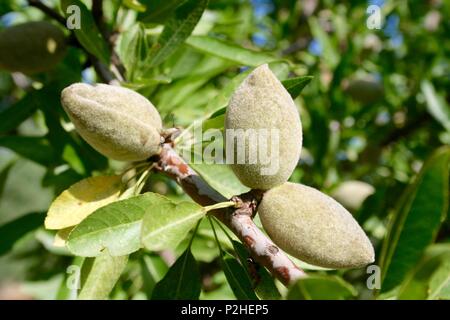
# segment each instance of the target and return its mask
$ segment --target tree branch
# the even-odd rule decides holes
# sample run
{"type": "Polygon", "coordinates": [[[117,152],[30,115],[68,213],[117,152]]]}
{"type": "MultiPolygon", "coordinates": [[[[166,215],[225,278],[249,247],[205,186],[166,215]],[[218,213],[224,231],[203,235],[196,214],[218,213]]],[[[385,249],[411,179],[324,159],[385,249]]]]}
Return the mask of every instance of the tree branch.
{"type": "MultiPolygon", "coordinates": [[[[239,209],[221,209],[210,212],[215,216],[231,230],[242,242],[250,252],[251,256],[259,263],[265,267],[278,279],[284,284],[288,285],[293,283],[300,278],[307,275],[291,261],[284,252],[273,243],[254,223],[252,218],[256,212],[258,199],[261,199],[261,193],[254,191],[238,196],[232,198],[241,205],[239,209]]],[[[165,143],[159,156],[157,170],[169,176],[177,182],[194,201],[204,206],[226,201],[228,200],[204,181],[181,157],[173,148],[171,143],[165,143]]]]}
{"type": "Polygon", "coordinates": [[[66,27],[66,19],[53,9],[47,6],[39,0],[28,0],[28,4],[32,7],[38,8],[39,9],[47,15],[55,20],[59,23],[66,27]]]}
{"type": "MultiPolygon", "coordinates": [[[[81,49],[86,53],[101,81],[107,83],[114,84],[118,81],[116,77],[111,70],[94,56],[87,51],[79,42],[72,31],[71,35],[69,39],[69,43],[81,49]]],[[[55,20],[66,28],[66,19],[62,16],[56,11],[43,3],[39,0],[28,0],[28,4],[39,9],[47,15],[55,20]]]]}
{"type": "Polygon", "coordinates": [[[111,52],[111,72],[117,80],[121,81],[125,81],[125,69],[115,49],[115,42],[118,36],[109,31],[105,23],[105,20],[103,8],[103,0],[92,0],[92,14],[95,22],[102,36],[108,44],[111,52]]]}
{"type": "Polygon", "coordinates": [[[92,14],[97,25],[102,32],[103,30],[103,1],[101,0],[92,0],[92,14]]]}

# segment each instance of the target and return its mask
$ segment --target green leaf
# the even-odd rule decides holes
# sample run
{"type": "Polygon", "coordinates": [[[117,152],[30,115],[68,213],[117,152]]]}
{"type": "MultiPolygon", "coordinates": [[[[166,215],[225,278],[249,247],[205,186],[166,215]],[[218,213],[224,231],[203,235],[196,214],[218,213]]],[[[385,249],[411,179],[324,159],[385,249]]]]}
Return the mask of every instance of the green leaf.
{"type": "MultiPolygon", "coordinates": [[[[218,113],[214,113],[210,118],[205,121],[202,122],[202,128],[203,132],[204,132],[210,129],[215,129],[222,130],[224,129],[225,115],[226,114],[214,115],[218,113]]],[[[219,112],[222,110],[218,110],[219,112]]]]}
{"type": "Polygon", "coordinates": [[[67,19],[69,19],[72,14],[67,12],[67,7],[74,5],[80,8],[81,20],[79,29],[75,28],[74,31],[76,37],[83,47],[90,53],[95,56],[107,65],[109,65],[110,55],[109,47],[99,30],[90,11],[82,1],[78,0],[61,0],[61,7],[67,19]]]}
{"type": "Polygon", "coordinates": [[[234,174],[231,168],[224,164],[197,164],[191,163],[190,166],[209,184],[220,193],[227,198],[229,198],[237,194],[241,194],[249,191],[249,188],[243,185],[234,174]]]}
{"type": "Polygon", "coordinates": [[[277,59],[266,53],[254,51],[217,39],[207,36],[192,36],[187,39],[186,44],[202,52],[234,62],[240,65],[254,67],[277,60],[277,59]]]}
{"type": "Polygon", "coordinates": [[[76,255],[88,257],[99,256],[106,248],[112,256],[119,256],[128,254],[137,251],[141,247],[140,242],[140,235],[142,219],[146,213],[157,211],[160,206],[165,203],[170,203],[170,200],[156,193],[148,193],[131,198],[112,203],[97,210],[80,223],[70,234],[67,243],[68,249],[76,255]]]}
{"type": "Polygon", "coordinates": [[[189,232],[206,213],[203,207],[197,204],[190,202],[182,202],[177,204],[173,203],[164,203],[155,207],[148,213],[143,218],[141,239],[143,244],[147,249],[152,251],[163,250],[169,248],[174,248],[186,237],[189,232]]]}
{"type": "MultiPolygon", "coordinates": [[[[277,300],[281,298],[281,295],[275,284],[274,279],[268,271],[263,267],[255,262],[254,267],[255,269],[251,271],[247,267],[247,272],[250,278],[255,277],[256,283],[255,291],[258,296],[262,299],[269,300],[277,300]],[[251,274],[252,271],[255,274],[251,274]]],[[[250,257],[249,253],[245,246],[241,243],[234,240],[232,242],[235,251],[242,265],[244,266],[248,265],[250,257]]]]}
{"type": "Polygon", "coordinates": [[[181,44],[187,39],[194,29],[201,17],[207,5],[208,0],[189,0],[176,9],[172,17],[167,21],[161,34],[158,39],[157,43],[153,46],[147,61],[146,70],[150,69],[160,64],[178,49],[181,44]]]}
{"type": "Polygon", "coordinates": [[[48,211],[47,217],[45,221],[45,227],[48,229],[61,229],[77,225],[96,210],[118,200],[123,187],[121,180],[122,176],[100,176],[87,178],[80,181],[73,185],[68,189],[62,192],[52,203],[48,211]]]}
{"type": "Polygon", "coordinates": [[[25,235],[41,226],[45,218],[45,214],[41,213],[32,213],[26,215],[0,226],[0,233],[1,237],[0,246],[0,256],[6,253],[12,249],[15,243],[25,235]]]}
{"type": "Polygon", "coordinates": [[[450,259],[448,258],[443,261],[443,263],[434,274],[430,280],[429,289],[429,295],[428,299],[441,299],[450,300],[450,259]]]}
{"type": "Polygon", "coordinates": [[[338,65],[340,58],[340,56],[336,47],[331,38],[322,27],[316,17],[312,16],[308,20],[310,26],[311,32],[314,37],[320,44],[322,49],[323,59],[330,67],[334,69],[338,65]]]}
{"type": "Polygon", "coordinates": [[[289,79],[282,81],[282,83],[293,99],[297,98],[306,85],[310,83],[310,81],[314,78],[311,76],[301,76],[303,77],[298,77],[289,79]]]}
{"type": "Polygon", "coordinates": [[[66,273],[64,278],[60,285],[56,296],[56,300],[73,300],[77,298],[78,290],[76,286],[77,283],[80,279],[76,276],[82,274],[78,272],[81,269],[84,262],[85,258],[81,257],[73,257],[73,258],[70,264],[66,269],[66,273]],[[68,285],[69,283],[74,285],[68,285]]]}
{"type": "Polygon", "coordinates": [[[258,299],[254,291],[249,277],[246,271],[240,263],[233,257],[227,254],[226,253],[221,261],[221,265],[226,277],[229,284],[234,294],[238,300],[258,300],[258,299]]]}
{"type": "Polygon", "coordinates": [[[208,103],[207,110],[215,110],[208,118],[213,119],[223,115],[225,115],[227,106],[228,106],[228,102],[234,92],[237,88],[253,69],[252,69],[242,72],[235,76],[230,81],[220,92],[217,96],[208,103]]]}
{"type": "Polygon", "coordinates": [[[34,91],[27,94],[19,101],[14,104],[8,108],[0,112],[0,119],[3,119],[0,122],[0,133],[6,133],[12,130],[32,115],[36,110],[38,106],[34,103],[35,95],[36,95],[34,91]]]}
{"type": "Polygon", "coordinates": [[[127,71],[127,76],[129,80],[134,82],[139,74],[140,76],[140,71],[142,64],[145,60],[148,54],[150,46],[146,33],[145,26],[142,24],[138,23],[126,31],[121,35],[118,52],[120,56],[122,62],[127,71]]]}
{"type": "Polygon", "coordinates": [[[167,272],[168,268],[166,264],[159,255],[145,255],[138,261],[140,262],[142,281],[143,279],[143,289],[148,299],[151,299],[152,293],[155,286],[164,276],[167,272]]]}
{"type": "Polygon", "coordinates": [[[75,228],[73,227],[69,227],[57,231],[57,232],[55,235],[53,242],[53,246],[56,247],[65,247],[66,245],[66,243],[71,231],[75,228]]]}
{"type": "Polygon", "coordinates": [[[111,257],[108,252],[104,252],[100,257],[86,259],[83,264],[81,271],[81,290],[78,296],[78,300],[94,300],[107,299],[112,290],[120,277],[128,262],[128,256],[111,257]]]}
{"type": "MultiPolygon", "coordinates": [[[[205,131],[212,128],[221,129],[224,127],[224,123],[225,115],[229,99],[237,88],[253,69],[252,68],[244,72],[240,73],[232,79],[208,105],[206,109],[211,110],[215,110],[203,123],[203,130],[205,131]]],[[[304,76],[283,80],[282,84],[294,99],[300,94],[303,89],[314,78],[311,76],[304,76]]]]}
{"type": "Polygon", "coordinates": [[[83,171],[88,172],[95,170],[101,170],[106,168],[108,163],[106,158],[91,147],[88,143],[81,139],[78,140],[64,129],[61,123],[61,118],[63,111],[60,100],[61,88],[55,85],[48,85],[36,92],[34,102],[45,115],[45,123],[48,129],[46,137],[58,158],[63,154],[67,144],[76,151],[76,154],[69,155],[66,151],[65,158],[69,160],[69,165],[76,165],[80,160],[83,164],[83,171]]]}
{"type": "Polygon", "coordinates": [[[384,244],[381,256],[382,284],[381,292],[389,291],[400,284],[404,277],[419,260],[426,247],[433,242],[442,222],[445,218],[448,208],[448,170],[450,155],[450,147],[442,147],[437,150],[425,163],[414,183],[409,186],[400,199],[395,213],[392,219],[384,244]]]}
{"type": "Polygon", "coordinates": [[[427,248],[419,263],[414,268],[405,278],[398,290],[396,299],[401,300],[424,300],[430,297],[432,300],[437,292],[434,288],[445,287],[445,276],[440,279],[434,277],[436,273],[439,277],[441,270],[445,269],[444,263],[450,260],[450,244],[446,243],[440,243],[438,244],[434,244],[427,248]],[[434,281],[433,290],[432,291],[430,285],[433,278],[439,281],[434,281]]]}
{"type": "Polygon", "coordinates": [[[185,3],[188,0],[148,0],[144,2],[147,6],[147,9],[145,13],[141,14],[138,18],[143,22],[148,23],[161,23],[168,19],[172,15],[176,8],[185,3]]]}
{"type": "Polygon", "coordinates": [[[43,137],[12,136],[7,136],[3,137],[0,137],[0,146],[8,148],[20,155],[44,166],[50,166],[55,163],[55,156],[54,151],[52,147],[47,139],[43,137]]]}
{"type": "Polygon", "coordinates": [[[123,4],[127,7],[131,9],[135,10],[139,12],[145,12],[147,8],[146,7],[146,6],[141,3],[137,0],[124,0],[123,4]]]}
{"type": "Polygon", "coordinates": [[[15,161],[14,160],[1,169],[0,176],[0,198],[2,197],[8,178],[9,174],[11,170],[14,166],[15,165],[15,161]]]}
{"type": "Polygon", "coordinates": [[[308,275],[308,277],[300,279],[290,287],[287,297],[290,300],[344,300],[356,296],[357,292],[351,285],[340,278],[336,276],[308,275]]]}
{"type": "Polygon", "coordinates": [[[2,16],[6,14],[16,10],[16,5],[15,1],[11,0],[6,0],[1,2],[0,3],[0,16],[2,16]]]}
{"type": "Polygon", "coordinates": [[[201,290],[201,276],[196,262],[189,248],[188,248],[177,260],[161,281],[157,283],[153,291],[152,300],[196,300],[199,298],[201,290]]]}
{"type": "Polygon", "coordinates": [[[421,90],[425,97],[428,112],[448,131],[450,131],[450,111],[448,106],[445,100],[442,96],[438,95],[432,83],[426,79],[421,82],[421,90]]]}

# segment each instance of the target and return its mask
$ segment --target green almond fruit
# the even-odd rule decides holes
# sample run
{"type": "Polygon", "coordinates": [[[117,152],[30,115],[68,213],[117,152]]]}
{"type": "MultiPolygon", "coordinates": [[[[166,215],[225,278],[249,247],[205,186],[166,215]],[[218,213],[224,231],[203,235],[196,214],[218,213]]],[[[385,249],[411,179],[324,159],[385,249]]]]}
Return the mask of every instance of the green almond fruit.
{"type": "Polygon", "coordinates": [[[27,74],[32,74],[47,71],[53,68],[63,59],[67,47],[64,34],[61,29],[48,22],[42,21],[30,22],[10,27],[5,29],[0,32],[0,69],[4,69],[10,72],[21,72],[27,74]]]}
{"type": "Polygon", "coordinates": [[[61,96],[61,100],[63,107],[79,133],[95,150],[112,159],[123,161],[139,161],[147,159],[160,152],[162,122],[158,112],[151,102],[141,95],[129,89],[103,84],[92,85],[80,83],[76,83],[64,89],[61,96]]]}
{"type": "Polygon", "coordinates": [[[351,211],[355,211],[359,210],[366,199],[376,191],[373,186],[369,184],[362,181],[353,180],[349,180],[342,183],[331,193],[332,197],[340,203],[346,208],[351,211]]]}
{"type": "Polygon", "coordinates": [[[227,108],[225,124],[226,132],[226,152],[227,160],[236,175],[243,184],[253,189],[267,190],[287,181],[298,163],[302,146],[302,128],[300,118],[295,104],[288,92],[266,64],[255,69],[243,82],[234,93],[227,108]],[[252,139],[250,133],[256,132],[257,139],[252,139]],[[243,143],[239,144],[239,138],[244,138],[243,143]],[[231,139],[229,134],[235,134],[231,139]],[[267,140],[263,134],[267,134],[267,140]],[[241,155],[243,161],[239,161],[241,155]],[[262,145],[266,144],[267,148],[262,145]]]}
{"type": "Polygon", "coordinates": [[[283,250],[302,261],[315,265],[328,268],[354,268],[364,266],[374,261],[374,248],[362,229],[347,210],[332,198],[313,188],[303,185],[288,182],[266,192],[259,206],[258,211],[263,226],[272,240],[283,250]]]}
{"type": "Polygon", "coordinates": [[[354,79],[350,80],[346,91],[353,99],[362,103],[373,103],[383,98],[384,92],[382,84],[378,81],[374,77],[370,75],[360,76],[354,79]]]}

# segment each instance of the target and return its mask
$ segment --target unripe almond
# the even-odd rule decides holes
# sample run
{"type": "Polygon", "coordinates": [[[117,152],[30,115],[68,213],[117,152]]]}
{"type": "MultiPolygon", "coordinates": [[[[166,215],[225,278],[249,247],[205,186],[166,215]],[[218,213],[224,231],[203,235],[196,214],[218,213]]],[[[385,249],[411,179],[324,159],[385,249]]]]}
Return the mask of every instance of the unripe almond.
{"type": "Polygon", "coordinates": [[[299,114],[293,100],[287,91],[265,63],[253,71],[243,82],[234,93],[227,108],[225,127],[227,131],[226,140],[227,162],[231,156],[233,160],[231,165],[234,172],[243,184],[254,189],[268,190],[287,181],[298,163],[302,145],[302,129],[299,114]],[[267,158],[271,159],[269,163],[263,163],[260,153],[265,153],[260,140],[249,140],[249,130],[255,130],[258,135],[262,133],[261,129],[268,130],[267,149],[267,158]],[[239,144],[228,137],[229,132],[235,132],[240,136],[239,129],[244,130],[245,147],[238,151],[239,144]],[[249,159],[249,150],[258,150],[256,162],[249,159]],[[237,163],[239,153],[245,150],[245,163],[237,163]],[[272,139],[271,133],[277,134],[278,141],[272,139]],[[273,172],[263,174],[263,168],[273,172]],[[270,166],[274,166],[274,170],[268,169],[270,166]]]}
{"type": "Polygon", "coordinates": [[[367,197],[373,194],[375,190],[374,187],[369,184],[362,181],[350,180],[342,183],[331,193],[332,197],[340,203],[349,210],[353,211],[357,211],[361,206],[367,197]]]}
{"type": "Polygon", "coordinates": [[[49,70],[59,63],[62,59],[66,51],[66,44],[64,34],[61,29],[48,22],[42,21],[30,22],[7,28],[0,32],[0,69],[4,69],[13,72],[17,71],[27,74],[31,74],[49,70]]]}
{"type": "Polygon", "coordinates": [[[124,88],[110,85],[100,84],[93,86],[81,83],[76,83],[63,90],[61,98],[63,107],[74,124],[78,132],[91,146],[104,155],[113,159],[124,161],[137,161],[144,160],[158,153],[160,149],[162,122],[159,114],[155,107],[144,97],[134,91],[124,88]]]}
{"type": "Polygon", "coordinates": [[[313,188],[299,184],[291,183],[286,183],[265,193],[258,209],[262,224],[270,237],[279,247],[288,253],[308,263],[327,268],[338,268],[361,267],[374,261],[374,249],[364,232],[348,211],[332,198],[313,188]]]}
{"type": "Polygon", "coordinates": [[[382,84],[378,81],[374,77],[370,75],[360,76],[354,79],[350,80],[348,86],[345,90],[352,98],[362,103],[371,103],[375,102],[379,100],[383,97],[383,88],[382,84]]]}

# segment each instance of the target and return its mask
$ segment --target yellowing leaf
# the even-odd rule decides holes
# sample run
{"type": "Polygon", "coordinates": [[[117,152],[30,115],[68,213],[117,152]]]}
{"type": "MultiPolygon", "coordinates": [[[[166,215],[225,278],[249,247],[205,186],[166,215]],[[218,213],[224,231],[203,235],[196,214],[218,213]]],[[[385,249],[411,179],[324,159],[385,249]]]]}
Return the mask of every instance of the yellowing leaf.
{"type": "Polygon", "coordinates": [[[73,227],[74,226],[70,227],[59,230],[58,231],[55,236],[53,244],[56,247],[65,247],[66,243],[71,231],[75,228],[73,227]]]}
{"type": "Polygon", "coordinates": [[[54,200],[49,209],[45,222],[46,229],[64,229],[76,225],[89,215],[99,208],[118,200],[122,187],[121,176],[100,176],[98,177],[91,177],[80,181],[73,185],[62,193],[54,200]]]}

